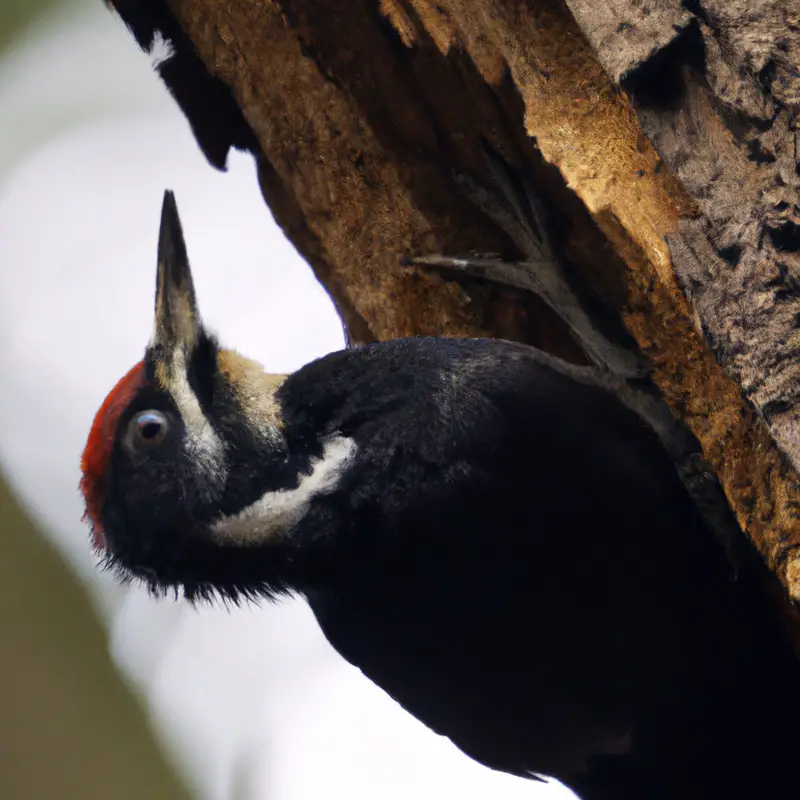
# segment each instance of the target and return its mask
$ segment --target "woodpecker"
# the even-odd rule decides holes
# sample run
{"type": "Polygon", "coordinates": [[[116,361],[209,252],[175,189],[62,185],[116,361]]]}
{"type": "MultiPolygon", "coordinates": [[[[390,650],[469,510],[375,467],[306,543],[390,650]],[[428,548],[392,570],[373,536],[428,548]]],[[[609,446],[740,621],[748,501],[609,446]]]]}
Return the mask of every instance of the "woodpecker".
{"type": "Polygon", "coordinates": [[[304,596],[334,648],[420,720],[486,766],[526,777],[556,776],[587,800],[691,800],[797,796],[792,766],[800,749],[798,702],[786,690],[799,668],[752,580],[731,578],[725,557],[688,495],[656,434],[594,368],[571,366],[523,344],[491,339],[409,338],[362,346],[324,356],[289,375],[268,374],[259,364],[221,345],[201,322],[174,195],[167,191],[162,207],[153,334],[142,358],[110,392],[95,417],[83,455],[81,488],[95,548],[122,579],[139,579],[157,593],[176,591],[192,601],[304,596]]]}

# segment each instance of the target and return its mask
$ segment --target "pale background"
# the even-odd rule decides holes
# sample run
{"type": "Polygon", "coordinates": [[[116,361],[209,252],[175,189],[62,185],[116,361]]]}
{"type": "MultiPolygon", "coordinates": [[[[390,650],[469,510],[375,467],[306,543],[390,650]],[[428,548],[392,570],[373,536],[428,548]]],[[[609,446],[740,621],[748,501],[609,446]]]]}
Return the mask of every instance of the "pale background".
{"type": "MultiPolygon", "coordinates": [[[[147,712],[153,734],[193,796],[205,800],[353,800],[565,798],[566,790],[513,778],[482,768],[421,725],[331,650],[302,601],[227,611],[217,608],[190,609],[180,602],[154,601],[137,588],[122,590],[96,571],[81,518],[78,461],[94,412],[111,386],[141,356],[151,328],[158,215],[164,188],[176,190],[204,319],[226,343],[263,362],[271,372],[286,372],[343,345],[341,325],[326,294],[272,220],[259,193],[251,158],[233,153],[226,175],[213,170],[202,158],[185,121],[119,20],[98,0],[57,2],[0,41],[0,468],[25,507],[88,592],[105,629],[109,656],[147,712]]],[[[59,754],[44,748],[44,730],[57,712],[30,707],[19,715],[41,720],[42,745],[33,734],[34,759],[44,771],[59,754]]],[[[61,602],[47,583],[35,590],[52,605],[61,602]]],[[[0,542],[0,556],[13,571],[13,556],[0,542]]],[[[0,654],[13,673],[17,651],[0,654]]],[[[89,774],[77,797],[92,798],[89,774]]],[[[3,800],[34,797],[20,787],[3,800]]],[[[36,664],[43,670],[61,670],[55,659],[36,664]]]]}

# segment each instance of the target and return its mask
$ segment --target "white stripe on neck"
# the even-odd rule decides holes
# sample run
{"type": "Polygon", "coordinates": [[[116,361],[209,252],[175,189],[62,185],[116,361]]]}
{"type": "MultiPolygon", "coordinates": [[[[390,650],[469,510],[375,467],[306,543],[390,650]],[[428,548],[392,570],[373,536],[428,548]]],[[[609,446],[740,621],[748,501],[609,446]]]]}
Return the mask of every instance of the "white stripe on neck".
{"type": "Polygon", "coordinates": [[[198,465],[216,486],[224,481],[226,470],[223,445],[210,421],[203,412],[198,399],[188,380],[185,354],[181,347],[177,347],[173,353],[169,368],[168,390],[178,409],[184,423],[187,440],[187,448],[198,465]]]}
{"type": "Polygon", "coordinates": [[[221,541],[238,545],[255,544],[287,531],[305,515],[311,500],[315,495],[327,493],[334,489],[343,473],[351,462],[356,450],[355,442],[349,438],[338,435],[329,438],[325,444],[322,457],[311,462],[311,473],[300,477],[296,488],[268,492],[238,514],[218,520],[212,527],[213,534],[221,541]]]}

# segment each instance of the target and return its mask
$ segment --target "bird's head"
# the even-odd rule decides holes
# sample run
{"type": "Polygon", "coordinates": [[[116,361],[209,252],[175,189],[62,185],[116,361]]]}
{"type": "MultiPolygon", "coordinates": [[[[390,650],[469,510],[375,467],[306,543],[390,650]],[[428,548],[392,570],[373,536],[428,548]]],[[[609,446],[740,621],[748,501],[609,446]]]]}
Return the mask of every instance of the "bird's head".
{"type": "Polygon", "coordinates": [[[325,492],[345,467],[351,455],[352,443],[340,437],[293,442],[284,422],[280,392],[285,376],[269,374],[257,363],[219,345],[202,325],[174,196],[167,191],[163,203],[159,241],[154,330],[144,356],[109,393],[95,417],[82,458],[81,488],[95,547],[122,576],[143,579],[152,589],[182,589],[190,598],[210,595],[271,594],[284,591],[293,554],[291,530],[315,493],[325,492]]]}

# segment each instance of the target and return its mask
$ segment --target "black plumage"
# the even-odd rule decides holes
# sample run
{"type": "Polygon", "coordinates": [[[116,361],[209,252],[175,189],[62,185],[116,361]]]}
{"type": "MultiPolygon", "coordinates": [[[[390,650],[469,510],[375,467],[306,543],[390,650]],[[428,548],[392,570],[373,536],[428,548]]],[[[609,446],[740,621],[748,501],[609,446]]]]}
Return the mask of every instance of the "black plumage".
{"type": "MultiPolygon", "coordinates": [[[[589,800],[737,800],[795,796],[794,758],[800,744],[798,702],[788,689],[798,677],[798,664],[767,608],[754,566],[734,580],[724,554],[702,521],[656,435],[614,393],[600,372],[565,364],[524,345],[495,340],[405,339],[333,353],[286,377],[262,384],[251,363],[220,349],[196,317],[187,262],[176,268],[161,254],[159,292],[179,284],[192,302],[157,302],[156,334],[143,363],[112,393],[98,416],[84,459],[86,507],[109,564],[160,589],[180,588],[191,598],[268,596],[294,591],[306,597],[332,646],[421,720],[485,765],[521,775],[554,774],[589,800]],[[347,443],[327,478],[316,481],[335,441],[347,443]],[[152,440],[140,432],[155,419],[161,426],[152,440]]],[[[168,258],[185,261],[183,246],[168,258]]]]}
{"type": "Polygon", "coordinates": [[[347,430],[358,442],[360,455],[338,491],[316,502],[297,534],[320,552],[309,585],[299,583],[332,644],[430,727],[448,735],[469,754],[492,767],[522,774],[532,770],[556,775],[590,798],[722,798],[784,796],[794,785],[791,754],[800,742],[788,714],[797,705],[782,695],[799,670],[754,587],[744,577],[733,583],[726,560],[702,523],[655,436],[607,390],[573,379],[571,371],[521,345],[494,341],[417,340],[388,343],[322,360],[291,377],[281,391],[289,422],[321,432],[347,430]]]}

